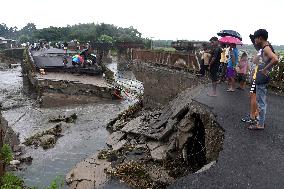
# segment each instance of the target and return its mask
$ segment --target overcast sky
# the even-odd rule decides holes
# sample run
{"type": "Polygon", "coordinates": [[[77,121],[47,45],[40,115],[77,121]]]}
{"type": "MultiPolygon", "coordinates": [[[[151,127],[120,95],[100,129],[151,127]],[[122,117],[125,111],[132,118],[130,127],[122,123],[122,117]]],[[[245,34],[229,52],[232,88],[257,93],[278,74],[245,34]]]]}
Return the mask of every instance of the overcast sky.
{"type": "Polygon", "coordinates": [[[232,29],[237,31],[242,35],[244,43],[250,43],[249,34],[260,28],[264,28],[268,30],[269,34],[269,41],[273,44],[284,44],[283,20],[284,4],[284,0],[185,0],[85,0],[0,0],[0,23],[4,23],[11,27],[15,26],[21,28],[30,22],[35,23],[38,29],[51,26],[61,26],[72,25],[80,23],[105,23],[123,27],[133,26],[146,37],[157,39],[170,39],[175,40],[179,39],[198,40],[207,40],[221,30],[226,29],[232,29]]]}

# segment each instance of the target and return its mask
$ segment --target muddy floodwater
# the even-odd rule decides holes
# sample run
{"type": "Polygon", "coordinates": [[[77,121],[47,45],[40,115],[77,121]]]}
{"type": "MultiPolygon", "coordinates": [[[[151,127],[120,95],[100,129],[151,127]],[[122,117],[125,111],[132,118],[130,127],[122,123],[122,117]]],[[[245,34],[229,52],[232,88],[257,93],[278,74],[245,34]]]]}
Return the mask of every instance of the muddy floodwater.
{"type": "MultiPolygon", "coordinates": [[[[32,156],[33,160],[32,164],[26,167],[24,170],[16,172],[17,175],[23,177],[27,186],[35,186],[39,188],[45,188],[58,176],[62,176],[65,180],[65,174],[69,171],[79,162],[85,158],[93,154],[98,150],[102,149],[106,146],[105,142],[109,134],[105,127],[106,124],[119,113],[135,102],[131,95],[128,99],[121,101],[104,101],[91,104],[74,105],[70,105],[62,107],[40,108],[36,99],[32,98],[30,94],[27,95],[23,93],[24,86],[20,66],[12,69],[0,69],[0,91],[1,95],[0,99],[3,105],[3,116],[8,120],[9,124],[19,135],[21,143],[26,138],[45,129],[52,127],[55,123],[49,123],[49,119],[61,115],[70,115],[75,113],[79,116],[75,123],[70,124],[70,127],[63,132],[64,137],[60,137],[53,149],[44,150],[40,147],[36,149],[32,147],[25,147],[26,151],[24,156],[32,156]]],[[[120,80],[127,84],[127,76],[133,81],[133,75],[129,72],[115,74],[125,76],[120,80]]],[[[142,89],[141,83],[135,83],[138,89],[142,89]]],[[[115,64],[111,64],[110,67],[116,71],[115,64]]]]}

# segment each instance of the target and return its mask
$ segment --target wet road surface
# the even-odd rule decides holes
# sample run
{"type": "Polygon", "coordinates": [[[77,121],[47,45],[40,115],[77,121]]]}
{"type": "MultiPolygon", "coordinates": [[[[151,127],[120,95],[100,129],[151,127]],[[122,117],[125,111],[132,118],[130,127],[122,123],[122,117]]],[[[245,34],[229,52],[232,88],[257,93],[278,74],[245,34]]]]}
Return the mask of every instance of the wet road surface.
{"type": "Polygon", "coordinates": [[[219,96],[217,98],[206,96],[208,89],[201,94],[196,99],[201,102],[206,104],[211,107],[218,117],[218,121],[225,130],[225,136],[223,150],[220,154],[216,165],[208,170],[198,174],[193,174],[180,179],[174,184],[168,187],[170,189],[185,189],[189,188],[208,189],[215,188],[226,189],[230,188],[271,189],[276,189],[283,188],[284,184],[284,122],[284,97],[278,96],[272,93],[268,94],[267,126],[263,131],[252,131],[247,129],[246,125],[240,121],[241,117],[247,113],[249,109],[248,100],[248,91],[237,91],[233,93],[226,92],[226,85],[224,84],[218,87],[219,96]]]}

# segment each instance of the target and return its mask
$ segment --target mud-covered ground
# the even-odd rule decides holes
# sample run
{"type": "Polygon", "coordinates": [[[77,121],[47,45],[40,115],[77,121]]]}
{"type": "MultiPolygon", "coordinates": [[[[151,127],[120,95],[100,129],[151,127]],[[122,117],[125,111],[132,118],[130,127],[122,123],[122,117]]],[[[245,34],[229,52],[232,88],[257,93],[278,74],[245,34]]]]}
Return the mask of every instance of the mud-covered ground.
{"type": "Polygon", "coordinates": [[[120,101],[105,101],[83,104],[76,104],[72,105],[72,103],[67,106],[44,108],[40,108],[37,100],[30,94],[24,94],[23,79],[20,66],[10,69],[1,67],[0,74],[0,100],[3,106],[3,115],[7,120],[12,128],[19,133],[20,141],[24,142],[25,138],[29,137],[46,129],[52,127],[56,123],[49,123],[50,118],[58,117],[58,115],[70,115],[75,113],[79,116],[75,123],[71,123],[69,128],[62,132],[63,136],[59,138],[54,148],[43,150],[42,148],[26,147],[26,151],[25,156],[32,156],[33,160],[32,164],[21,171],[17,172],[18,175],[23,177],[28,186],[35,186],[43,188],[49,185],[52,180],[59,176],[64,176],[76,164],[97,151],[105,147],[105,142],[109,134],[105,129],[105,125],[120,112],[124,110],[133,103],[132,99],[120,101]]]}

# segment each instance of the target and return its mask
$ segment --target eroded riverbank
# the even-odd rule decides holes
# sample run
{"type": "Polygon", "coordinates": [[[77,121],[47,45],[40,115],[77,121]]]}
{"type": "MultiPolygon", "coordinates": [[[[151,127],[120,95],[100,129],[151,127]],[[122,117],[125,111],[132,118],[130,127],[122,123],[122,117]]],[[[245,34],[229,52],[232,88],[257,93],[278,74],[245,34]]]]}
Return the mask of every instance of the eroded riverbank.
{"type": "Polygon", "coordinates": [[[67,172],[76,164],[88,156],[105,147],[105,142],[109,134],[105,129],[105,125],[120,112],[124,110],[134,102],[129,100],[125,101],[97,101],[85,104],[70,105],[62,107],[39,108],[38,101],[23,93],[23,78],[21,72],[21,66],[11,69],[5,69],[0,71],[1,78],[0,83],[1,100],[4,109],[3,116],[8,120],[9,124],[19,135],[20,141],[23,142],[28,137],[34,134],[42,131],[53,126],[48,120],[59,115],[69,115],[75,113],[79,116],[76,122],[63,133],[64,136],[59,138],[54,148],[44,150],[40,147],[36,149],[33,147],[25,147],[25,156],[33,156],[33,163],[22,171],[17,172],[18,175],[23,177],[27,186],[35,186],[42,188],[47,187],[55,177],[60,175],[64,177],[67,172]]]}

